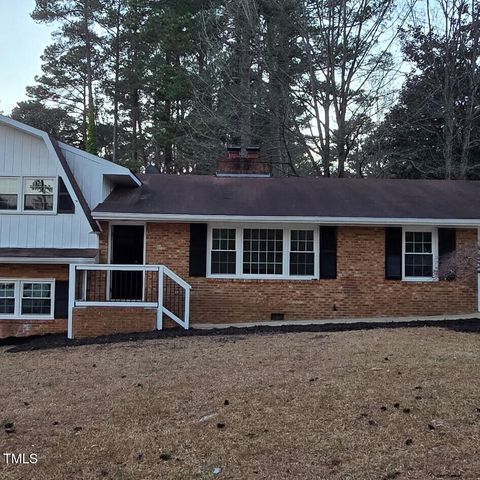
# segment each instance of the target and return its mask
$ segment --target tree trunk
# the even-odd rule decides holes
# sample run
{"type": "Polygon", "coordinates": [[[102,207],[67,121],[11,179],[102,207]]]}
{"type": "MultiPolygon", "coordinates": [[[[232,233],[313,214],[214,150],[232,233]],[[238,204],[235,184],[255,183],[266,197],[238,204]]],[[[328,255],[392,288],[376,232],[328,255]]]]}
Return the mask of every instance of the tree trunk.
{"type": "Polygon", "coordinates": [[[251,146],[251,74],[252,56],[251,43],[253,36],[253,26],[247,15],[246,10],[250,5],[250,0],[244,0],[244,2],[240,2],[237,13],[236,24],[236,32],[239,56],[238,63],[239,91],[240,104],[239,121],[241,155],[246,156],[247,152],[246,148],[251,146]]]}
{"type": "Polygon", "coordinates": [[[120,66],[120,28],[121,6],[121,0],[116,0],[118,1],[117,5],[116,18],[114,46],[115,50],[114,79],[113,106],[113,138],[112,159],[114,163],[118,163],[118,126],[119,104],[119,88],[120,66]]]}
{"type": "Polygon", "coordinates": [[[84,27],[86,60],[87,78],[88,100],[88,132],[87,145],[86,149],[90,153],[96,154],[96,142],[95,113],[93,87],[93,77],[92,60],[91,56],[92,52],[90,25],[90,13],[88,1],[84,0],[84,6],[83,10],[84,18],[83,17],[84,27]]]}

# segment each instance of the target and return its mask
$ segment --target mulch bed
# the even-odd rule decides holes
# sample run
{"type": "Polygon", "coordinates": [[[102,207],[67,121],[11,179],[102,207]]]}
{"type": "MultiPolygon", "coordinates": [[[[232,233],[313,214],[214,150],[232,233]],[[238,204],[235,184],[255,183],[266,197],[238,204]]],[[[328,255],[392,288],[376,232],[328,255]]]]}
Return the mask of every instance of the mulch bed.
{"type": "Polygon", "coordinates": [[[179,328],[171,328],[159,331],[135,333],[125,333],[78,339],[69,340],[65,334],[52,334],[24,337],[10,337],[0,340],[0,346],[14,346],[6,351],[12,353],[88,345],[130,342],[158,339],[168,339],[181,337],[202,336],[256,335],[277,333],[278,334],[308,332],[336,332],[381,329],[387,329],[421,327],[439,327],[461,332],[480,333],[480,319],[460,319],[458,320],[418,321],[391,323],[392,322],[378,323],[361,322],[357,323],[310,325],[292,325],[220,328],[207,330],[193,328],[186,330],[179,328]]]}

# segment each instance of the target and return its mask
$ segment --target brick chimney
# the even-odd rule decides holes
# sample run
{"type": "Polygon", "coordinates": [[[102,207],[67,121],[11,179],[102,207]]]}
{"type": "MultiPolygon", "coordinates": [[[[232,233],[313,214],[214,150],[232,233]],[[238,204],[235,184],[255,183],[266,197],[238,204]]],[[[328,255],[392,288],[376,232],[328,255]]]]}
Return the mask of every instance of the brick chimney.
{"type": "Polygon", "coordinates": [[[241,154],[241,147],[227,147],[227,158],[220,159],[217,163],[217,167],[216,176],[233,176],[237,175],[246,176],[271,176],[271,165],[263,160],[260,155],[260,147],[246,147],[246,156],[241,154]]]}

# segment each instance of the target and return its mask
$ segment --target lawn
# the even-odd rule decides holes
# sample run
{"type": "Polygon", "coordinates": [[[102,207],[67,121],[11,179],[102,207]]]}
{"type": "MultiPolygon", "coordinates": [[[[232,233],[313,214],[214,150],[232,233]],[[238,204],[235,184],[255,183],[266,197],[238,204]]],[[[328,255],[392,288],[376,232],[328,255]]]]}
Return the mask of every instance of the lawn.
{"type": "Polygon", "coordinates": [[[15,353],[6,352],[10,347],[0,347],[0,423],[0,453],[37,453],[38,464],[9,465],[0,457],[0,478],[9,480],[106,479],[304,479],[479,479],[480,471],[480,335],[432,327],[328,333],[298,333],[175,338],[15,353]],[[5,422],[13,424],[14,432],[6,433],[5,422]]]}

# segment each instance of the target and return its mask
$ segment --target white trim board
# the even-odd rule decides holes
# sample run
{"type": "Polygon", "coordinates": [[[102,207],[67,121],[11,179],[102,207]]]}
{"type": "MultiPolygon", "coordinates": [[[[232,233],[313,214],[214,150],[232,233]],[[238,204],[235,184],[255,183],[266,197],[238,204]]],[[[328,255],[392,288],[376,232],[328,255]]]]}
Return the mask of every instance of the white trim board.
{"type": "Polygon", "coordinates": [[[103,212],[94,212],[92,214],[94,219],[99,220],[121,220],[177,222],[213,222],[236,223],[240,222],[257,223],[293,223],[302,224],[307,223],[311,224],[313,223],[329,225],[357,225],[380,226],[391,225],[395,226],[418,225],[446,226],[459,227],[480,227],[480,218],[476,219],[447,219],[417,218],[413,217],[407,218],[353,217],[304,216],[263,216],[207,215],[175,214],[155,214],[133,213],[103,212]]]}
{"type": "Polygon", "coordinates": [[[233,327],[243,328],[269,326],[276,327],[301,325],[299,326],[318,325],[327,325],[331,324],[344,325],[359,323],[400,323],[438,321],[443,321],[469,319],[478,319],[480,323],[480,316],[478,313],[447,315],[421,316],[389,317],[390,316],[381,317],[368,317],[346,318],[341,318],[318,320],[296,320],[274,321],[244,322],[246,323],[223,323],[219,324],[213,323],[191,323],[191,329],[225,329],[233,327]]]}

